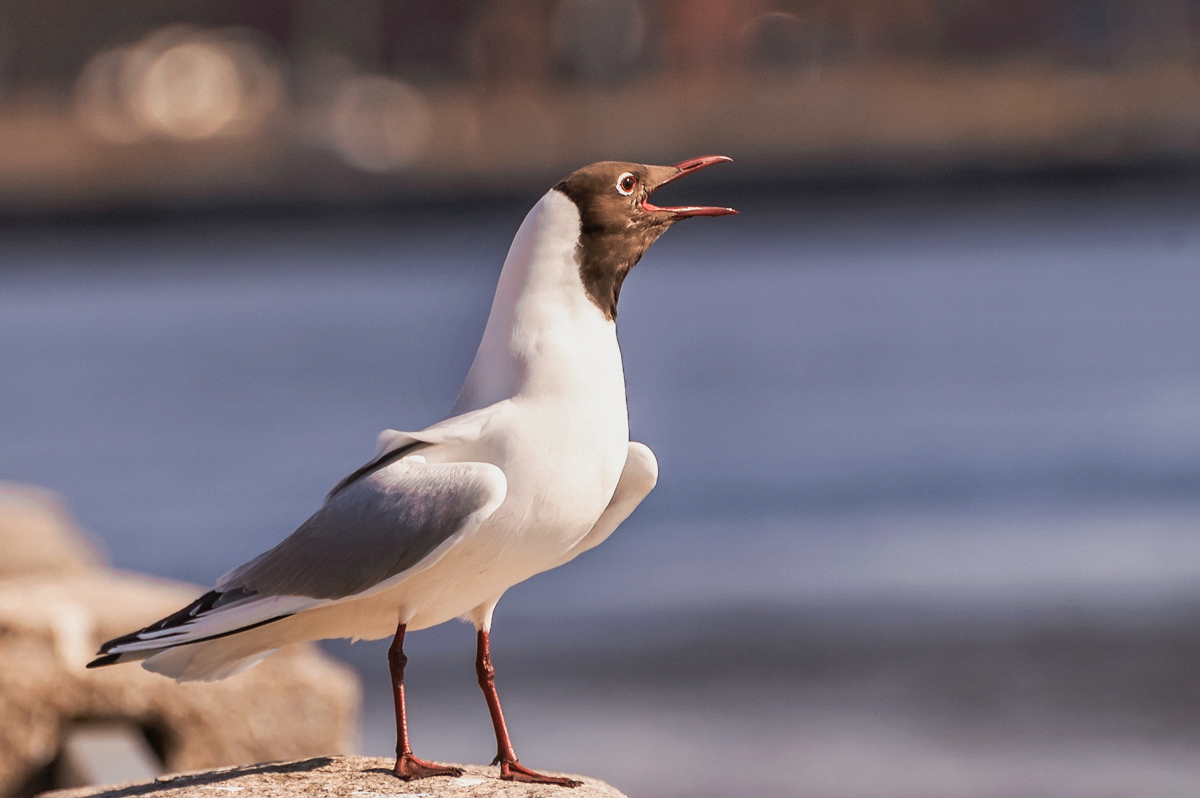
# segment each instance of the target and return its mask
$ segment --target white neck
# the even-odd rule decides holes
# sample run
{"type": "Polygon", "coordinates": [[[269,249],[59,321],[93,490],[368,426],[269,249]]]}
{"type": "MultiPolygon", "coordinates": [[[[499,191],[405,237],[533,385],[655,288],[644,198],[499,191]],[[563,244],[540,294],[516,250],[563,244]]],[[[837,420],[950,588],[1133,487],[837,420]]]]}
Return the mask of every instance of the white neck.
{"type": "Polygon", "coordinates": [[[574,203],[559,191],[551,190],[531,209],[514,238],[503,267],[481,344],[451,414],[463,413],[513,397],[585,394],[597,399],[615,400],[615,390],[624,406],[624,381],[614,323],[589,299],[580,277],[576,251],[580,235],[580,215],[574,203]]]}

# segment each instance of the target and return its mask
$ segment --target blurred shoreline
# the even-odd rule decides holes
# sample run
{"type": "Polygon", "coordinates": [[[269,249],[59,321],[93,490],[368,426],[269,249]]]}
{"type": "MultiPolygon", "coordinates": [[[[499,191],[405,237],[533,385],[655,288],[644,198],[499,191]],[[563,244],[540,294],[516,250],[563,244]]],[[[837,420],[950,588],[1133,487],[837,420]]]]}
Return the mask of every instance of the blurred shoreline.
{"type": "Polygon", "coordinates": [[[481,199],[534,190],[591,161],[613,159],[671,163],[704,150],[732,154],[738,163],[710,181],[748,184],[940,179],[977,175],[1069,174],[1074,171],[1200,170],[1200,67],[1178,60],[1117,72],[1016,63],[988,69],[905,66],[824,70],[818,78],[770,72],[695,83],[665,80],[619,88],[474,96],[464,91],[430,89],[428,99],[433,129],[421,161],[400,169],[365,172],[339,161],[324,145],[305,138],[301,118],[284,118],[248,137],[179,142],[154,140],[115,144],[98,141],[79,127],[71,105],[9,102],[0,112],[0,214],[13,215],[224,207],[332,205],[481,199]],[[626,120],[636,120],[636,130],[618,136],[626,120]],[[544,141],[526,138],[531,129],[541,129],[544,141]],[[473,130],[472,143],[463,141],[463,125],[473,130]]]}
{"type": "Polygon", "coordinates": [[[75,11],[72,25],[50,25],[30,0],[0,3],[0,213],[21,214],[288,204],[330,205],[497,196],[535,190],[588,162],[607,159],[668,163],[711,151],[733,156],[740,182],[827,181],[1105,168],[1200,168],[1200,7],[1190,0],[1031,0],[1021,1],[873,0],[451,0],[431,6],[412,0],[364,0],[353,7],[313,0],[208,0],[165,7],[143,0],[99,0],[75,11]]]}
{"type": "MultiPolygon", "coordinates": [[[[933,206],[943,205],[951,212],[967,205],[1012,202],[1038,205],[1079,204],[1111,204],[1116,197],[1140,198],[1165,208],[1200,193],[1200,151],[1197,157],[1157,154],[1122,161],[1068,162],[1017,165],[980,162],[907,168],[877,164],[870,168],[803,172],[741,162],[695,175],[683,187],[673,185],[661,191],[662,201],[712,201],[737,207],[742,215],[777,222],[778,210],[844,214],[856,207],[874,215],[887,206],[916,205],[915,223],[933,206]]],[[[315,223],[329,229],[391,225],[418,230],[426,222],[441,223],[448,217],[518,221],[549,185],[575,167],[565,164],[562,171],[534,179],[440,190],[383,191],[352,197],[221,195],[202,197],[140,197],[84,204],[10,205],[0,195],[0,236],[57,229],[91,230],[96,235],[121,235],[121,231],[158,228],[180,232],[209,229],[236,237],[240,229],[257,234],[315,223]]],[[[0,268],[12,266],[12,258],[6,258],[0,268]]]]}

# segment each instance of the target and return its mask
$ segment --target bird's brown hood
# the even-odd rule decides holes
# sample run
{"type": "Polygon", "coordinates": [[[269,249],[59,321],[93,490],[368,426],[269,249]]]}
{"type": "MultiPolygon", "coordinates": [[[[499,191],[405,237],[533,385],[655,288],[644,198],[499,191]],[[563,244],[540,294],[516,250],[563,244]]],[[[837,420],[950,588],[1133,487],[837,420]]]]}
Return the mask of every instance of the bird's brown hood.
{"type": "Polygon", "coordinates": [[[648,201],[654,191],[689,174],[717,163],[732,161],[729,157],[713,155],[690,159],[671,166],[662,166],[610,161],[595,163],[574,172],[555,187],[575,203],[580,215],[580,238],[576,255],[583,284],[593,302],[611,319],[615,319],[617,302],[623,280],[653,242],[677,221],[696,216],[719,216],[737,213],[731,208],[712,206],[657,206],[648,201]]]}

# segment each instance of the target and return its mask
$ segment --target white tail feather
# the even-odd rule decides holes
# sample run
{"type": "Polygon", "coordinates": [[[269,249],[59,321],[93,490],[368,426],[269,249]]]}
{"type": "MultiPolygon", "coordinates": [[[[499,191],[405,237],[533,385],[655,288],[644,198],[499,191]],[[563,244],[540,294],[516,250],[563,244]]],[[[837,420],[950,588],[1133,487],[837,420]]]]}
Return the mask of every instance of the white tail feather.
{"type": "Polygon", "coordinates": [[[185,645],[164,650],[143,661],[142,668],[172,678],[179,682],[192,681],[210,682],[227,678],[247,670],[263,661],[278,649],[272,648],[255,652],[238,658],[236,650],[244,648],[244,641],[223,645],[228,639],[185,645]]]}

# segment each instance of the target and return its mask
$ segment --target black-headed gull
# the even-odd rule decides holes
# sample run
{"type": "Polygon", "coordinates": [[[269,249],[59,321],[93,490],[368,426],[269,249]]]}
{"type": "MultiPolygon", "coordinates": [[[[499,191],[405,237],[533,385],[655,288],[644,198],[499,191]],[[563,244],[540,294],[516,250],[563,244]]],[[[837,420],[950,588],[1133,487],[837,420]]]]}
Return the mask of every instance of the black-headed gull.
{"type": "Polygon", "coordinates": [[[106,642],[90,668],[141,659],[144,668],[182,681],[220,679],[245,670],[286,644],[329,638],[379,639],[395,634],[388,654],[397,717],[397,776],[405,780],[461,772],[413,757],[405,723],[403,635],[461,617],[474,623],[478,637],[477,672],[495,728],[502,779],[572,785],[572,780],[538,774],[520,765],[509,738],[494,683],[488,640],[494,606],[509,587],[564,563],[604,541],[655,486],[659,467],[649,447],[629,440],[625,384],[615,320],[622,281],[652,243],[675,222],[688,217],[731,215],[733,209],[713,207],[659,207],[648,202],[652,191],[685,175],[730,158],[708,155],[667,167],[604,161],[576,171],[544,195],[524,219],[506,257],[481,344],[450,417],[420,432],[386,431],[379,436],[376,457],[336,485],[318,511],[278,546],[229,572],[193,604],[137,632],[106,642]]]}

